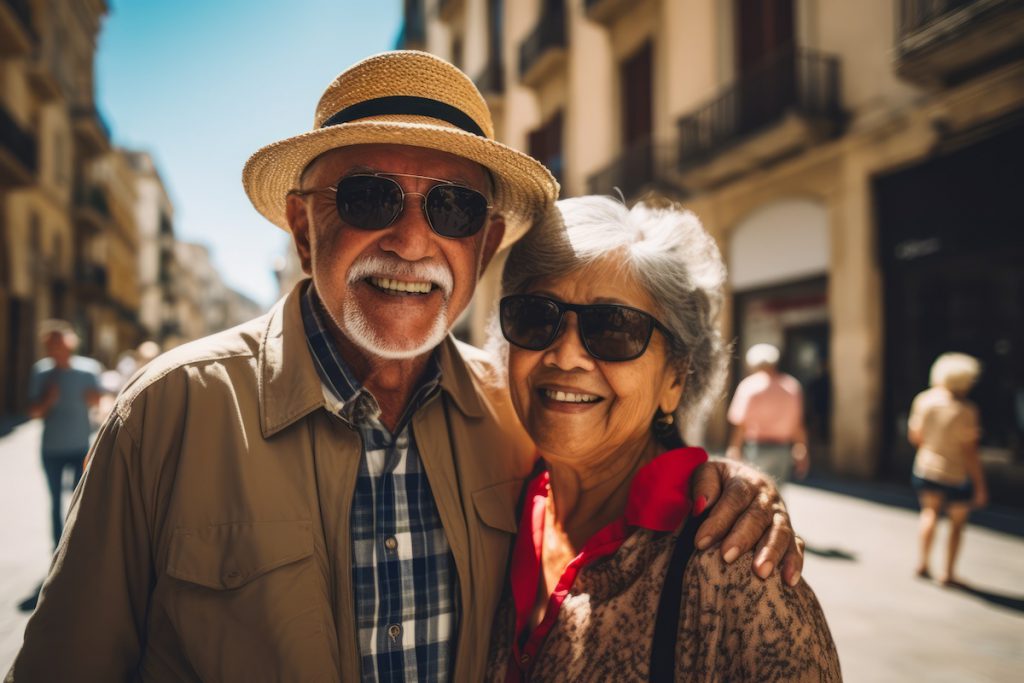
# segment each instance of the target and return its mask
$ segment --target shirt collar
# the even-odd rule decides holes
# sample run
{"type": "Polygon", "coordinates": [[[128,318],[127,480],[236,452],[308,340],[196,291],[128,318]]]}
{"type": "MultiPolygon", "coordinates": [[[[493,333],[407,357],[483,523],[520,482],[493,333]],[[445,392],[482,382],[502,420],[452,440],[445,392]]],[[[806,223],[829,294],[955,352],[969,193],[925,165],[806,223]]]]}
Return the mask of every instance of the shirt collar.
{"type": "MultiPolygon", "coordinates": [[[[626,507],[621,522],[629,526],[640,527],[655,531],[673,531],[679,527],[690,510],[692,505],[689,495],[689,483],[694,471],[709,458],[702,448],[688,447],[668,451],[656,457],[637,471],[630,486],[626,507]]],[[[533,491],[547,497],[548,472],[543,472],[534,485],[540,484],[533,491]]]]}
{"type": "Polygon", "coordinates": [[[541,623],[530,634],[524,643],[521,637],[526,633],[528,620],[535,603],[539,578],[549,478],[548,472],[543,472],[529,483],[520,520],[519,530],[512,553],[510,583],[516,614],[516,637],[513,641],[511,670],[519,671],[520,662],[532,660],[552,627],[562,603],[574,583],[579,571],[593,562],[617,552],[628,536],[628,527],[639,527],[661,532],[670,532],[678,528],[690,511],[689,481],[695,469],[708,459],[706,452],[699,448],[681,448],[663,453],[639,469],[632,480],[624,514],[601,529],[586,541],[578,556],[571,561],[559,579],[541,623]]]}
{"type": "MultiPolygon", "coordinates": [[[[380,408],[374,396],[362,385],[342,358],[326,323],[322,306],[314,285],[311,280],[301,298],[303,325],[308,345],[318,373],[326,389],[341,404],[336,411],[354,425],[379,416],[380,408]]],[[[398,422],[396,433],[400,431],[411,415],[435,393],[441,381],[441,370],[435,352],[430,357],[422,377],[403,415],[398,422]]]]}
{"type": "MultiPolygon", "coordinates": [[[[256,354],[261,433],[267,438],[288,427],[318,408],[326,408],[330,403],[325,396],[325,387],[318,373],[305,333],[301,305],[308,283],[308,278],[299,282],[287,295],[274,305],[269,313],[243,333],[250,341],[256,354]]],[[[485,352],[459,342],[450,334],[437,350],[437,358],[441,373],[441,388],[453,399],[453,403],[466,417],[476,419],[494,414],[493,396],[508,396],[502,381],[503,375],[485,352]]]]}
{"type": "Polygon", "coordinates": [[[672,531],[679,527],[691,508],[689,493],[689,481],[696,468],[707,460],[707,454],[703,449],[691,447],[671,450],[655,458],[638,470],[631,485],[623,520],[627,525],[641,527],[656,531],[672,531]]]}

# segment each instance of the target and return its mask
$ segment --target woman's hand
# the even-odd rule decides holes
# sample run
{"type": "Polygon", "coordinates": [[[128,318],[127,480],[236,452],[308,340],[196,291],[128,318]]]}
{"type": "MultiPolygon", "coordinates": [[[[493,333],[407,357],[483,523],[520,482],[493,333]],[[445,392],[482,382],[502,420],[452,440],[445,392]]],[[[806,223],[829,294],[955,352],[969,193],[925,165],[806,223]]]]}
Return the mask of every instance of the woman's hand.
{"type": "Polygon", "coordinates": [[[731,562],[748,550],[755,548],[753,570],[761,578],[768,577],[776,567],[781,567],[783,580],[791,587],[798,582],[802,571],[804,542],[794,533],[786,507],[774,482],[754,467],[731,460],[712,459],[700,466],[692,478],[692,499],[694,503],[694,514],[699,514],[711,507],[708,517],[696,532],[696,546],[702,550],[720,541],[724,560],[731,562]]]}

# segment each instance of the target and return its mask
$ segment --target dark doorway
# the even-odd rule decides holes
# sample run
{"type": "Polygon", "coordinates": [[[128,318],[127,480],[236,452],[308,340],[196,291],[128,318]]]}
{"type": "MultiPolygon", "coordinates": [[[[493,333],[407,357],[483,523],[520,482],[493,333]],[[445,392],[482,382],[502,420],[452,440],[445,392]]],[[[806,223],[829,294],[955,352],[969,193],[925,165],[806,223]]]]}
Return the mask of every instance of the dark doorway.
{"type": "Polygon", "coordinates": [[[1020,485],[1024,482],[1024,267],[1024,209],[1020,200],[1020,179],[1024,177],[1024,126],[1019,121],[999,132],[914,166],[876,179],[874,185],[885,298],[885,381],[883,474],[900,479],[908,476],[914,449],[905,440],[905,419],[914,395],[928,386],[929,367],[942,352],[959,351],[980,358],[984,371],[971,396],[981,412],[983,457],[988,471],[1000,473],[989,478],[994,501],[1019,504],[1020,485]]]}
{"type": "Polygon", "coordinates": [[[5,360],[8,364],[5,374],[9,382],[6,405],[0,407],[0,413],[12,414],[21,412],[27,407],[28,395],[28,383],[31,367],[35,360],[36,344],[36,323],[34,307],[28,301],[12,296],[8,302],[7,343],[8,354],[5,360]]]}
{"type": "Polygon", "coordinates": [[[530,155],[544,164],[561,184],[564,172],[563,163],[563,117],[562,110],[558,110],[542,125],[528,134],[528,150],[530,155]]]}
{"type": "Polygon", "coordinates": [[[788,327],[784,329],[784,345],[780,365],[781,370],[795,377],[800,381],[804,394],[804,417],[808,435],[808,445],[817,469],[828,465],[827,456],[830,448],[831,396],[831,377],[829,368],[830,328],[826,322],[788,327]]]}
{"type": "Polygon", "coordinates": [[[830,432],[831,417],[830,328],[826,276],[805,279],[738,292],[734,296],[734,360],[730,397],[746,372],[744,361],[745,353],[753,344],[767,342],[777,346],[781,353],[779,368],[799,380],[803,388],[805,420],[813,471],[829,470],[831,449],[830,432]]]}
{"type": "Polygon", "coordinates": [[[776,120],[783,114],[786,108],[796,102],[797,84],[797,58],[793,0],[736,0],[736,50],[738,87],[736,91],[737,103],[738,129],[750,131],[776,120]]]}
{"type": "Polygon", "coordinates": [[[652,42],[646,42],[620,65],[622,136],[623,157],[626,163],[625,177],[635,179],[641,184],[653,178],[653,148],[652,144],[653,120],[653,51],[652,42]]]}
{"type": "Polygon", "coordinates": [[[795,29],[793,0],[736,0],[737,54],[738,73],[742,76],[758,68],[766,59],[782,50],[790,48],[795,44],[795,29]]]}

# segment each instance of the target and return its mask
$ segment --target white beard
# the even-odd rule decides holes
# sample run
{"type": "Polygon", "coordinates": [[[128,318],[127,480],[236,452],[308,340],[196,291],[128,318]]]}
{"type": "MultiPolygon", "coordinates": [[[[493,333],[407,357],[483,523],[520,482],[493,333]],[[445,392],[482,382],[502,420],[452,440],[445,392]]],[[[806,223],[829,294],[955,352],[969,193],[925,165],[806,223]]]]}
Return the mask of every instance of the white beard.
{"type": "Polygon", "coordinates": [[[329,312],[335,324],[347,338],[366,353],[380,358],[396,360],[412,359],[431,351],[443,342],[450,326],[448,305],[453,289],[453,277],[448,267],[438,264],[417,264],[374,256],[359,259],[353,263],[347,276],[348,289],[342,308],[341,320],[336,319],[333,312],[329,312]],[[427,334],[421,339],[402,338],[398,339],[384,337],[367,320],[353,291],[353,286],[370,276],[395,277],[435,283],[442,297],[441,308],[427,334]]]}
{"type": "Polygon", "coordinates": [[[334,322],[347,338],[367,353],[381,358],[398,360],[415,358],[431,351],[441,344],[447,334],[449,326],[447,298],[442,302],[442,306],[431,328],[425,337],[418,344],[415,339],[389,339],[380,334],[368,322],[354,296],[351,292],[347,296],[343,306],[342,320],[334,322]]]}

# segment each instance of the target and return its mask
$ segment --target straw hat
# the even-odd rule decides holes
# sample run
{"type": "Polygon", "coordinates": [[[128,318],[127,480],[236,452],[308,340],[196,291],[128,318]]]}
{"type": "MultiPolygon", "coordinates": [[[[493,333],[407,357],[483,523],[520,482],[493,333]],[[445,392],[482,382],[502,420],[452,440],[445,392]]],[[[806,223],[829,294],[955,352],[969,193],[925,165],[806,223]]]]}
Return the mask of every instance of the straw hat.
{"type": "Polygon", "coordinates": [[[392,143],[440,150],[475,161],[490,170],[495,180],[494,206],[505,218],[506,229],[502,248],[518,240],[558,196],[559,185],[548,170],[535,159],[494,140],[493,124],[487,104],[471,80],[459,69],[434,55],[416,51],[391,51],[365,59],[340,74],[325,90],[316,108],[313,130],[261,148],[249,158],[243,171],[243,186],[255,209],[277,226],[288,230],[285,209],[287,192],[298,187],[302,171],[319,155],[334,148],[367,143],[392,143]]]}

